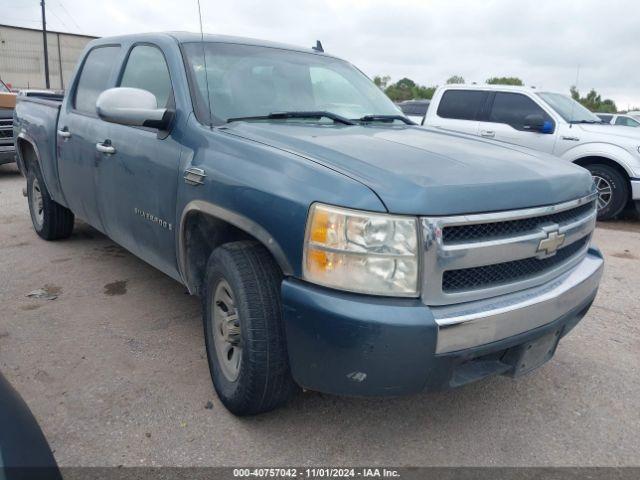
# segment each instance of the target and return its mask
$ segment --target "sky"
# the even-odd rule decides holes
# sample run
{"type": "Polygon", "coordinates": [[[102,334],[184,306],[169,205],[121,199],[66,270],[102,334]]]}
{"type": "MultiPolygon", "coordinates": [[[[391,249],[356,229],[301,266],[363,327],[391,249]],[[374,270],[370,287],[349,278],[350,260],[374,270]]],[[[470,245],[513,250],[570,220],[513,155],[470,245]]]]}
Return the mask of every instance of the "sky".
{"type": "MultiPolygon", "coordinates": [[[[530,87],[567,93],[571,85],[576,84],[583,95],[593,87],[605,98],[612,98],[621,110],[640,106],[640,0],[482,0],[201,0],[204,32],[251,37],[311,47],[319,38],[327,52],[348,60],[370,76],[389,75],[393,81],[406,77],[426,86],[442,84],[452,75],[461,75],[466,81],[482,83],[492,76],[518,76],[530,87]]],[[[175,30],[199,31],[197,0],[46,0],[48,29],[101,36],[141,32],[175,30]]],[[[0,0],[0,23],[40,28],[40,0],[0,0]]]]}

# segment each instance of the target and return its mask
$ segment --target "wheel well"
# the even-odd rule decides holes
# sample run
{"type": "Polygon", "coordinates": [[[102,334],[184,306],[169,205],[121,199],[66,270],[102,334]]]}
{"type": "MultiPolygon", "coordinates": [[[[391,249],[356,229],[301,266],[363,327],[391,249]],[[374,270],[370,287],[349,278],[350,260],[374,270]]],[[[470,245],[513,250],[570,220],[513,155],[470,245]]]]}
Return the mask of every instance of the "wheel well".
{"type": "Polygon", "coordinates": [[[590,156],[591,157],[586,157],[575,160],[574,163],[583,167],[593,164],[603,164],[611,167],[618,171],[625,178],[627,182],[630,182],[630,178],[628,174],[624,168],[618,163],[606,157],[590,156]]]}
{"type": "Polygon", "coordinates": [[[194,211],[188,213],[182,224],[182,240],[184,277],[190,292],[196,295],[200,294],[205,279],[207,262],[214,249],[226,243],[244,240],[252,240],[260,243],[255,237],[225,221],[203,212],[194,211]]]}
{"type": "Polygon", "coordinates": [[[33,145],[28,141],[22,138],[18,138],[16,143],[19,156],[22,160],[23,167],[25,171],[25,173],[29,171],[32,163],[38,163],[37,153],[33,145]]]}

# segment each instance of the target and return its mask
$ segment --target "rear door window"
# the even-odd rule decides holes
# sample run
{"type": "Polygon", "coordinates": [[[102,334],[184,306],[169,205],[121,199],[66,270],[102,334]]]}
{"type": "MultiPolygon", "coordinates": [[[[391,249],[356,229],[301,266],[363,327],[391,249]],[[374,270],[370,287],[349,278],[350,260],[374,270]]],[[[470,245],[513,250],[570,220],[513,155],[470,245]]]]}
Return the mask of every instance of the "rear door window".
{"type": "Polygon", "coordinates": [[[147,90],[155,95],[157,102],[157,108],[163,108],[168,107],[169,101],[172,96],[172,90],[169,72],[164,56],[160,49],[154,46],[148,45],[138,45],[132,49],[127,61],[119,86],[135,88],[147,90]]]}
{"type": "Polygon", "coordinates": [[[488,92],[477,90],[456,90],[447,90],[443,95],[438,106],[437,115],[442,118],[469,120],[477,120],[483,105],[488,95],[488,92]]]}
{"type": "Polygon", "coordinates": [[[96,101],[98,97],[103,91],[109,87],[109,82],[118,64],[118,55],[120,48],[119,46],[107,46],[95,48],[89,52],[82,68],[75,94],[74,103],[74,107],[77,111],[91,115],[96,115],[96,101]]]}
{"type": "Polygon", "coordinates": [[[542,117],[543,121],[552,121],[551,117],[539,106],[535,102],[525,95],[517,93],[497,92],[495,96],[488,120],[490,122],[507,124],[517,130],[530,131],[524,127],[529,125],[528,116],[535,115],[542,117]]]}

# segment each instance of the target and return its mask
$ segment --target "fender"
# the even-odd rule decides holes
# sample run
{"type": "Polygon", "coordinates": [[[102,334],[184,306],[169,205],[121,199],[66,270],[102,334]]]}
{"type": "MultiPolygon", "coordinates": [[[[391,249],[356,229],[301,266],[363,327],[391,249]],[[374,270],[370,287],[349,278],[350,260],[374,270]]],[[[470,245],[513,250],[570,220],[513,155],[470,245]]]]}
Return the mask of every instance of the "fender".
{"type": "Polygon", "coordinates": [[[285,276],[292,276],[293,270],[283,250],[270,233],[257,223],[249,218],[206,201],[200,200],[193,200],[186,205],[182,212],[180,219],[180,226],[178,242],[178,265],[183,282],[192,293],[192,288],[189,284],[189,280],[188,264],[186,254],[185,222],[188,215],[193,212],[200,212],[224,221],[252,236],[262,243],[270,252],[280,267],[285,276]]]}
{"type": "MultiPolygon", "coordinates": [[[[25,160],[23,157],[21,143],[25,142],[33,148],[35,156],[35,161],[39,167],[44,185],[52,199],[63,206],[68,207],[67,201],[59,183],[59,178],[53,178],[54,185],[56,181],[59,188],[53,189],[48,183],[47,175],[45,169],[42,164],[42,158],[36,142],[28,133],[23,130],[19,132],[16,138],[16,152],[18,168],[25,178],[27,177],[28,168],[25,160]]],[[[57,167],[55,174],[57,177],[57,167]]],[[[53,159],[52,161],[57,161],[57,159],[53,159]]]]}
{"type": "MultiPolygon", "coordinates": [[[[35,141],[24,131],[20,131],[17,136],[17,138],[29,144],[33,149],[35,153],[36,159],[35,159],[38,164],[40,163],[40,155],[39,150],[35,141]]],[[[26,178],[27,170],[27,166],[22,154],[22,148],[18,146],[23,142],[16,141],[16,143],[19,148],[16,148],[17,162],[20,171],[26,178]]]]}
{"type": "Polygon", "coordinates": [[[630,152],[623,148],[609,143],[599,142],[581,144],[568,150],[562,154],[561,158],[573,162],[586,157],[603,157],[615,162],[622,167],[630,178],[634,178],[640,176],[640,158],[636,159],[630,152]]]}

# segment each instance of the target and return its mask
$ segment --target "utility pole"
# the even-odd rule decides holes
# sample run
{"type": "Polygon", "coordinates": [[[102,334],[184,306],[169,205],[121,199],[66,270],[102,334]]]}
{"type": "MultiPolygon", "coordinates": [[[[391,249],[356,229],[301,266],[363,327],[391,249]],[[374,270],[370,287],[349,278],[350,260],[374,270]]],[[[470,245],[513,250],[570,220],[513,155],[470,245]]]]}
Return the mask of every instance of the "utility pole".
{"type": "Polygon", "coordinates": [[[41,0],[40,5],[41,5],[42,17],[43,44],[44,50],[44,60],[45,76],[45,80],[46,88],[49,89],[50,87],[49,69],[48,58],[47,32],[46,27],[45,2],[45,0],[41,0]]]}

